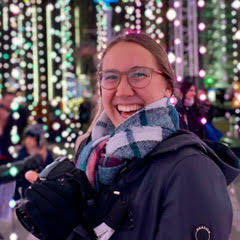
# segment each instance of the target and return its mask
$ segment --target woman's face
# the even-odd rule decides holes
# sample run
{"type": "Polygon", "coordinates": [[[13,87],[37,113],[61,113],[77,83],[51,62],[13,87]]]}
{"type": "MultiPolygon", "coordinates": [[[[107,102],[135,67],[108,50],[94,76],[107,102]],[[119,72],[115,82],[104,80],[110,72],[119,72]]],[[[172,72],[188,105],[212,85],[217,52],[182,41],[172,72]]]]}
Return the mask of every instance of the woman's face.
{"type": "MultiPolygon", "coordinates": [[[[115,127],[118,127],[121,123],[140,109],[147,105],[152,103],[164,97],[168,97],[171,95],[171,91],[167,88],[167,84],[163,76],[157,73],[153,72],[152,77],[149,84],[145,87],[140,89],[135,89],[129,85],[126,74],[122,74],[120,82],[116,89],[110,90],[102,89],[102,100],[104,109],[115,127]]],[[[103,71],[110,70],[116,70],[121,72],[125,72],[129,70],[134,67],[141,66],[148,67],[157,70],[159,70],[155,59],[153,55],[147,50],[141,46],[135,43],[121,42],[113,46],[106,54],[103,59],[102,68],[103,71]]]]}
{"type": "Polygon", "coordinates": [[[185,99],[191,100],[195,100],[194,99],[196,95],[196,91],[195,86],[192,85],[187,92],[185,96],[185,99]]]}

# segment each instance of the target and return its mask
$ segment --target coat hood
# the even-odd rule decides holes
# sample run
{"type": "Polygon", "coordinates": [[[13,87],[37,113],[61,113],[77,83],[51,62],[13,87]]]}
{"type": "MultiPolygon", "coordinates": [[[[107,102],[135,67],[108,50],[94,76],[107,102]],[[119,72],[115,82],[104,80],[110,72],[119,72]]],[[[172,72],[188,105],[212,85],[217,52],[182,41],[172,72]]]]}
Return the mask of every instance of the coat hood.
{"type": "Polygon", "coordinates": [[[220,143],[209,140],[202,140],[192,132],[185,130],[179,130],[178,132],[159,144],[150,155],[153,156],[165,153],[174,152],[183,148],[188,147],[193,147],[199,149],[203,153],[213,160],[219,167],[222,171],[225,176],[228,185],[235,179],[240,172],[240,162],[238,158],[232,151],[230,148],[220,143]]]}

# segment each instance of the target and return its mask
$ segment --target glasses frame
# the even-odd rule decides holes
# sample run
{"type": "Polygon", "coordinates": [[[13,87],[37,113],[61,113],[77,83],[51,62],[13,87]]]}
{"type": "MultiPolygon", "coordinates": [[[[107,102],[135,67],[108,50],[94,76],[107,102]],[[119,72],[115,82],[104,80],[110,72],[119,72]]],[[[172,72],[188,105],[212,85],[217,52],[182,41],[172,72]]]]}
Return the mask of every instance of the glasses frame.
{"type": "MultiPolygon", "coordinates": [[[[106,71],[100,71],[98,72],[99,86],[104,89],[106,90],[110,90],[117,89],[120,83],[122,75],[126,75],[128,83],[132,88],[137,89],[142,89],[146,87],[150,82],[152,78],[152,75],[154,72],[160,75],[164,75],[164,73],[162,71],[148,67],[142,66],[136,66],[138,67],[134,67],[128,70],[129,71],[124,71],[112,70],[114,72],[115,72],[119,73],[120,77],[118,81],[118,85],[117,83],[116,87],[112,88],[106,88],[102,86],[100,76],[101,73],[106,72],[106,71]],[[151,71],[150,74],[149,82],[146,86],[142,87],[138,87],[132,86],[131,81],[130,83],[128,75],[129,73],[130,72],[136,68],[143,68],[147,69],[151,71]]],[[[110,72],[111,70],[106,70],[110,72]]]]}

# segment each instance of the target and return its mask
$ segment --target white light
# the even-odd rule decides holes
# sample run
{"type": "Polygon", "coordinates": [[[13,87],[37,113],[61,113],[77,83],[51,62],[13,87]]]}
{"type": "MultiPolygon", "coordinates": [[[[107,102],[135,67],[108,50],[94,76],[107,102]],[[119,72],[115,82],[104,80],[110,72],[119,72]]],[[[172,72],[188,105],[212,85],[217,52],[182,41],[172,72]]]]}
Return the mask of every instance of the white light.
{"type": "Polygon", "coordinates": [[[237,68],[240,72],[240,63],[237,64],[237,68]]]}
{"type": "Polygon", "coordinates": [[[17,46],[20,46],[22,44],[22,40],[20,38],[16,37],[15,37],[13,38],[12,39],[12,43],[17,46]]]}
{"type": "Polygon", "coordinates": [[[65,155],[66,157],[67,153],[66,149],[63,149],[61,153],[64,157],[65,155]]]}
{"type": "Polygon", "coordinates": [[[167,14],[166,15],[169,21],[173,21],[176,17],[177,15],[176,11],[172,8],[170,8],[167,12],[167,14]]]}
{"type": "Polygon", "coordinates": [[[199,71],[199,75],[202,79],[203,78],[206,76],[206,71],[202,69],[199,71]]]}
{"type": "Polygon", "coordinates": [[[174,62],[176,58],[175,59],[175,54],[173,52],[169,52],[168,55],[169,62],[172,64],[174,62]]]}
{"type": "Polygon", "coordinates": [[[11,70],[13,71],[11,73],[12,77],[17,79],[20,78],[20,73],[21,75],[20,70],[19,68],[15,68],[11,70]]]}
{"type": "Polygon", "coordinates": [[[158,17],[156,20],[156,24],[161,24],[163,22],[163,18],[162,17],[158,17]]]}
{"type": "Polygon", "coordinates": [[[240,30],[239,30],[235,33],[234,37],[236,40],[240,40],[240,30]]]}
{"type": "Polygon", "coordinates": [[[199,0],[197,4],[198,4],[198,7],[202,8],[203,6],[204,8],[205,4],[204,0],[199,0]]]}
{"type": "Polygon", "coordinates": [[[176,38],[174,41],[175,45],[179,45],[181,42],[179,38],[176,38]]]}
{"type": "Polygon", "coordinates": [[[56,154],[60,155],[61,153],[61,151],[59,147],[58,146],[54,146],[53,148],[53,152],[56,154]]]}
{"type": "Polygon", "coordinates": [[[240,7],[240,1],[238,0],[236,0],[232,2],[231,6],[236,9],[238,10],[240,7]]]}
{"type": "Polygon", "coordinates": [[[133,13],[135,8],[130,6],[126,6],[126,8],[125,8],[127,13],[130,15],[133,13]]]}
{"type": "Polygon", "coordinates": [[[47,5],[47,10],[49,11],[53,11],[54,9],[53,3],[52,5],[51,3],[47,5]]]}
{"type": "Polygon", "coordinates": [[[119,32],[121,29],[120,25],[115,25],[114,28],[115,32],[119,32]]]}
{"type": "Polygon", "coordinates": [[[9,202],[9,206],[10,208],[14,208],[16,205],[16,201],[13,199],[12,198],[9,202]]]}
{"type": "Polygon", "coordinates": [[[181,63],[182,62],[182,58],[181,57],[177,57],[176,60],[177,63],[181,63]]]}
{"type": "Polygon", "coordinates": [[[18,112],[14,112],[13,114],[13,118],[16,120],[18,120],[20,118],[20,114],[18,112]]]}
{"type": "Polygon", "coordinates": [[[20,13],[20,9],[17,5],[13,4],[10,5],[10,10],[14,15],[18,15],[20,13]]]}
{"type": "Polygon", "coordinates": [[[145,16],[150,19],[152,18],[153,14],[152,10],[148,8],[148,9],[145,10],[145,16]]]}
{"type": "Polygon", "coordinates": [[[66,138],[69,134],[69,132],[67,131],[63,131],[61,134],[63,138],[66,138]]]}
{"type": "Polygon", "coordinates": [[[177,28],[180,24],[180,22],[177,18],[174,22],[174,24],[177,28]]]}
{"type": "Polygon", "coordinates": [[[180,7],[180,2],[179,1],[175,1],[174,4],[174,8],[176,8],[180,7]]]}
{"type": "Polygon", "coordinates": [[[182,82],[183,78],[181,76],[177,76],[176,80],[179,82],[182,82]]]}
{"type": "Polygon", "coordinates": [[[52,126],[52,127],[55,131],[59,130],[60,126],[61,127],[60,123],[56,122],[54,122],[52,126]]]}
{"type": "Polygon", "coordinates": [[[207,52],[207,48],[204,46],[200,46],[199,51],[201,54],[205,54],[207,52]]]}
{"type": "Polygon", "coordinates": [[[199,23],[198,27],[200,31],[204,31],[206,27],[205,23],[201,22],[202,23],[199,23]]]}
{"type": "Polygon", "coordinates": [[[123,9],[119,6],[117,6],[116,5],[115,10],[116,13],[120,13],[122,10],[123,9]]]}
{"type": "Polygon", "coordinates": [[[17,234],[13,232],[13,233],[10,234],[9,239],[12,240],[17,240],[18,239],[18,235],[17,234]]]}

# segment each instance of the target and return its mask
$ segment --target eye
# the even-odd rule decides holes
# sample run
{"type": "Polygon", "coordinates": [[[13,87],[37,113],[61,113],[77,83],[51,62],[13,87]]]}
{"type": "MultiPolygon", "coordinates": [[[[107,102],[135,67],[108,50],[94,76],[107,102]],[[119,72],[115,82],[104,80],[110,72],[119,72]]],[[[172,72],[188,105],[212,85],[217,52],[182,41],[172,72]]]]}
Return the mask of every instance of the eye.
{"type": "Polygon", "coordinates": [[[114,74],[106,74],[104,77],[105,80],[113,80],[118,79],[118,76],[114,74]]]}
{"type": "Polygon", "coordinates": [[[140,78],[147,77],[147,74],[143,71],[134,71],[130,73],[130,78],[140,78]]]}

